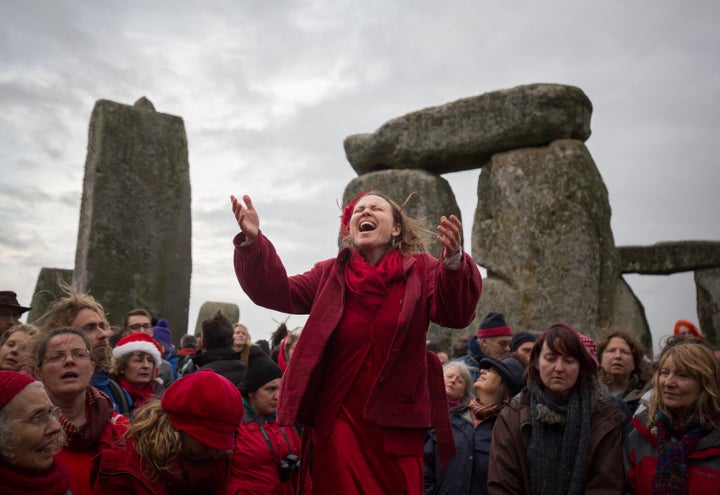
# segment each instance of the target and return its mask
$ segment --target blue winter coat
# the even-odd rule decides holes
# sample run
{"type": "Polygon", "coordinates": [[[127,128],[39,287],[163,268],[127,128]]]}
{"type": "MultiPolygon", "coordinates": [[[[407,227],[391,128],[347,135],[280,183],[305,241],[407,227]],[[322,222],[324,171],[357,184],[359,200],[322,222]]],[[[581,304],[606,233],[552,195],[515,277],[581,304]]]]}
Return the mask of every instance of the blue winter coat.
{"type": "Polygon", "coordinates": [[[425,444],[424,461],[424,495],[485,495],[487,491],[487,480],[489,456],[492,432],[496,416],[490,416],[476,427],[473,426],[470,409],[464,407],[453,410],[450,414],[450,419],[457,452],[445,469],[441,469],[436,447],[435,430],[430,430],[425,444]]]}

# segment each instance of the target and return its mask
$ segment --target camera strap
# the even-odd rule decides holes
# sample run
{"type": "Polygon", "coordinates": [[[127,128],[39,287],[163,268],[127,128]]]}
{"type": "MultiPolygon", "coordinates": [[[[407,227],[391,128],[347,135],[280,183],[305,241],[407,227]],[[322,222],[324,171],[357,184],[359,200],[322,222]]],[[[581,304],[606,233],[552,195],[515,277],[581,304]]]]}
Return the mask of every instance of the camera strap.
{"type": "MultiPolygon", "coordinates": [[[[269,437],[261,422],[257,422],[258,427],[264,438],[268,446],[271,453],[276,460],[279,461],[279,459],[275,452],[272,442],[269,437]]],[[[293,454],[293,450],[287,434],[283,426],[281,424],[279,427],[284,437],[289,450],[289,454],[293,454]]]]}

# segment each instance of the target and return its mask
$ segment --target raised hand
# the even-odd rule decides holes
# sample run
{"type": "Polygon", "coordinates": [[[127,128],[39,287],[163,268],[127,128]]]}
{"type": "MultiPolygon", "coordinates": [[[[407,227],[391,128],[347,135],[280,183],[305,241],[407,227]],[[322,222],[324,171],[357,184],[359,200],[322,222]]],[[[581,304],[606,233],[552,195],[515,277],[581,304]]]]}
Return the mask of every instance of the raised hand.
{"type": "Polygon", "coordinates": [[[245,235],[246,240],[243,243],[243,245],[248,245],[253,243],[257,237],[259,232],[259,217],[253,206],[251,198],[247,195],[243,195],[242,199],[245,203],[245,207],[234,195],[231,195],[232,210],[240,229],[245,235]]]}
{"type": "Polygon", "coordinates": [[[445,247],[445,258],[451,258],[459,253],[461,249],[462,229],[462,225],[460,220],[454,215],[452,215],[448,218],[442,215],[440,224],[437,228],[441,234],[437,238],[440,243],[445,247]]]}

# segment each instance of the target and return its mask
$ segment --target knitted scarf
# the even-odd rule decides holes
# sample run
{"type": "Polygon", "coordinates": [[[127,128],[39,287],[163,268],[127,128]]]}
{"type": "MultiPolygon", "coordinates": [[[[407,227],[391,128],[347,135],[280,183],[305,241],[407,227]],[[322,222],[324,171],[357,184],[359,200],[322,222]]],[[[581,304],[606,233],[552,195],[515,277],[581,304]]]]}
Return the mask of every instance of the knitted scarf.
{"type": "Polygon", "coordinates": [[[657,435],[657,442],[658,460],[655,474],[653,478],[653,494],[662,495],[685,495],[687,491],[687,473],[686,459],[688,454],[694,450],[702,435],[702,428],[700,418],[696,412],[684,421],[679,421],[674,424],[671,418],[661,411],[657,413],[655,420],[657,435]]]}
{"type": "Polygon", "coordinates": [[[114,410],[109,398],[104,393],[89,385],[86,392],[86,411],[87,423],[79,427],[69,421],[65,416],[61,414],[60,419],[60,423],[67,437],[67,449],[78,451],[84,450],[93,451],[97,449],[97,442],[99,437],[112,417],[114,410]]]}
{"type": "Polygon", "coordinates": [[[16,466],[6,464],[0,461],[0,478],[2,485],[2,493],[8,495],[18,495],[31,493],[35,493],[49,495],[65,495],[68,491],[70,483],[71,475],[67,467],[61,460],[56,457],[51,467],[45,470],[29,472],[25,472],[16,466]]]}
{"type": "Polygon", "coordinates": [[[529,387],[532,422],[532,431],[527,456],[533,495],[578,495],[582,493],[582,483],[587,460],[590,442],[591,394],[590,387],[585,387],[581,390],[573,389],[568,397],[562,399],[547,394],[534,383],[529,383],[529,387]]]}
{"type": "Polygon", "coordinates": [[[403,258],[400,252],[396,250],[391,251],[375,266],[368,263],[357,249],[354,249],[345,271],[345,276],[347,287],[356,294],[362,295],[364,303],[368,305],[368,309],[373,315],[382,306],[387,296],[389,286],[395,281],[402,278],[403,258]]]}

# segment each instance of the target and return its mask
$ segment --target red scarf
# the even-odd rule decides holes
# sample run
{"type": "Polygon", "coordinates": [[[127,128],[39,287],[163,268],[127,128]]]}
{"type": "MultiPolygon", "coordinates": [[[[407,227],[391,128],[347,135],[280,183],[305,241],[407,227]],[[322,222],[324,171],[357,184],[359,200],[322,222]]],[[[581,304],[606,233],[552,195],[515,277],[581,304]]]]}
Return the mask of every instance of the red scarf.
{"type": "Polygon", "coordinates": [[[65,495],[68,491],[70,485],[71,475],[65,463],[55,457],[53,464],[50,468],[41,471],[25,472],[21,470],[16,466],[6,464],[0,461],[0,479],[2,483],[2,493],[9,495],[17,495],[31,493],[35,493],[47,495],[65,495]]]}
{"type": "Polygon", "coordinates": [[[135,404],[136,408],[145,403],[146,401],[155,397],[151,383],[147,383],[143,388],[139,388],[129,382],[123,377],[118,380],[121,387],[127,391],[135,404]]]}
{"type": "Polygon", "coordinates": [[[388,292],[388,287],[394,282],[402,278],[403,270],[403,256],[397,249],[391,250],[375,267],[367,262],[359,251],[354,248],[348,264],[345,275],[347,285],[350,290],[358,295],[369,296],[372,298],[379,298],[382,303],[388,292]]]}

